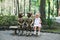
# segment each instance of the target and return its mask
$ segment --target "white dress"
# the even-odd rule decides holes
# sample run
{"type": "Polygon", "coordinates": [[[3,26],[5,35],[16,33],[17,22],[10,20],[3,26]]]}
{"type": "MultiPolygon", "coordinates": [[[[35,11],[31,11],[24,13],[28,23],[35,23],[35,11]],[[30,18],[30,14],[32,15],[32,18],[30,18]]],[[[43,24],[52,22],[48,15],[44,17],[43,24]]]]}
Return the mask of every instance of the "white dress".
{"type": "Polygon", "coordinates": [[[40,25],[41,19],[39,18],[35,18],[34,23],[34,27],[41,27],[41,23],[40,25]]]}

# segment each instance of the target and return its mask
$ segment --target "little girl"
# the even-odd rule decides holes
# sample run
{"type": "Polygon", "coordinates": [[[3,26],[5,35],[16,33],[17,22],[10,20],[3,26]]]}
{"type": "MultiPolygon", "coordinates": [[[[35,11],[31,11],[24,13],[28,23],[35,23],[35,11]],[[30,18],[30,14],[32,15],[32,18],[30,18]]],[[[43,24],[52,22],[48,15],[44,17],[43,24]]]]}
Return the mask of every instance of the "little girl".
{"type": "Polygon", "coordinates": [[[36,13],[34,23],[34,34],[36,34],[36,29],[38,26],[38,35],[40,35],[41,24],[40,13],[36,13]]]}

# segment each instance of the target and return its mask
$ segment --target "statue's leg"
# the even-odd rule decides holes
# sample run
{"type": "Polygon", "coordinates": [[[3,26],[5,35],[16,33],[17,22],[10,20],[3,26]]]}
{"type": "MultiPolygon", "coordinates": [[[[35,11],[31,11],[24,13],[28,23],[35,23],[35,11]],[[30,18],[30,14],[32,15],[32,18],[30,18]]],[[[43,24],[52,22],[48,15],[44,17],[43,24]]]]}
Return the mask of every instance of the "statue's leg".
{"type": "Polygon", "coordinates": [[[22,35],[24,30],[23,26],[22,25],[22,30],[21,28],[22,31],[22,35]]]}
{"type": "Polygon", "coordinates": [[[19,36],[21,31],[20,30],[20,26],[18,29],[18,34],[19,36]]]}
{"type": "Polygon", "coordinates": [[[29,29],[30,33],[28,34],[31,35],[31,34],[32,29],[30,25],[29,27],[30,31],[29,29]]]}
{"type": "Polygon", "coordinates": [[[28,27],[26,27],[26,35],[28,31],[28,27]]]}
{"type": "Polygon", "coordinates": [[[16,31],[15,29],[14,34],[17,34],[17,30],[16,31]]]}
{"type": "Polygon", "coordinates": [[[21,35],[23,35],[23,28],[21,24],[21,30],[20,28],[21,32],[21,35]]]}

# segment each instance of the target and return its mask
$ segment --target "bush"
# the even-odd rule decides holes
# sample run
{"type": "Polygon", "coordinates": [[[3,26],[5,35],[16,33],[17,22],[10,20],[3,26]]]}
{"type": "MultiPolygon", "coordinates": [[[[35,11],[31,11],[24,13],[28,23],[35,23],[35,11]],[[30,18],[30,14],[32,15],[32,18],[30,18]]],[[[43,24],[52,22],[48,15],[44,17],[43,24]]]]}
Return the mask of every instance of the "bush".
{"type": "Polygon", "coordinates": [[[17,25],[17,16],[13,15],[9,16],[7,16],[3,15],[5,16],[0,16],[0,26],[8,26],[13,25],[17,25]]]}
{"type": "Polygon", "coordinates": [[[49,29],[53,29],[55,27],[52,26],[54,23],[55,18],[51,19],[53,18],[47,18],[46,21],[49,29]]]}

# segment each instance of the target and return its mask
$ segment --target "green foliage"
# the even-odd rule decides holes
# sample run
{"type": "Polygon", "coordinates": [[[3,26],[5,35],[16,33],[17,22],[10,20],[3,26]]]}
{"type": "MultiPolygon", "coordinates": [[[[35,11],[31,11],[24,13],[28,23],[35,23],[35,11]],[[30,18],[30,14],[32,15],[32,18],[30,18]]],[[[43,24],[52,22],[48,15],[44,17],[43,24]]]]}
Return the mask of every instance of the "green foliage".
{"type": "Polygon", "coordinates": [[[3,2],[5,0],[0,0],[0,2],[3,2]]]}
{"type": "Polygon", "coordinates": [[[52,23],[52,19],[48,18],[47,21],[48,26],[51,27],[52,23]]]}
{"type": "Polygon", "coordinates": [[[46,21],[49,29],[54,28],[52,26],[54,22],[55,18],[51,19],[53,18],[47,18],[46,21]]]}
{"type": "Polygon", "coordinates": [[[34,9],[31,10],[35,10],[38,11],[39,9],[40,4],[40,0],[32,0],[31,3],[32,6],[30,7],[34,9]]]}
{"type": "Polygon", "coordinates": [[[17,17],[13,15],[9,16],[0,16],[0,26],[6,26],[13,25],[17,25],[17,17]]]}

